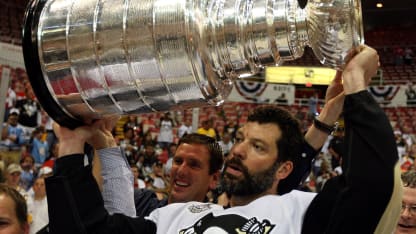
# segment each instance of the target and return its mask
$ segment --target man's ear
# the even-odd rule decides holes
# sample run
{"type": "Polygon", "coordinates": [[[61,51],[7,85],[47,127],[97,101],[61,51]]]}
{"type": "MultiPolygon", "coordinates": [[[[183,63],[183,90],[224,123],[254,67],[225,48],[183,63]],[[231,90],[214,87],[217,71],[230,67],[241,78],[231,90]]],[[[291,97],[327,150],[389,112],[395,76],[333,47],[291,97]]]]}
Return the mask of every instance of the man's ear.
{"type": "Polygon", "coordinates": [[[291,161],[284,161],[286,162],[282,162],[279,166],[275,174],[275,179],[279,180],[279,181],[286,178],[293,170],[293,162],[291,161]]]}
{"type": "Polygon", "coordinates": [[[210,176],[212,176],[209,184],[209,188],[210,190],[214,190],[218,185],[220,178],[220,171],[218,171],[214,173],[210,176]]]}

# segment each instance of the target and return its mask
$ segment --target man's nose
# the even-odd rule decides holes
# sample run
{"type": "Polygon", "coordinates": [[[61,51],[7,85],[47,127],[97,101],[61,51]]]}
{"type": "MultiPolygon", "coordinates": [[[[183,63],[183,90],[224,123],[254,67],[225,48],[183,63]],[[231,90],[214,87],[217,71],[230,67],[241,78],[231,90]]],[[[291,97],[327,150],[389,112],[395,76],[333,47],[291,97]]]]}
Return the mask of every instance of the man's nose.
{"type": "Polygon", "coordinates": [[[231,149],[229,158],[237,157],[241,159],[241,160],[245,159],[247,152],[247,143],[243,141],[238,143],[237,143],[233,145],[232,149],[231,149]]]}
{"type": "Polygon", "coordinates": [[[401,215],[405,217],[408,217],[412,215],[411,211],[410,213],[410,208],[408,207],[404,207],[402,211],[402,214],[401,215]]]}

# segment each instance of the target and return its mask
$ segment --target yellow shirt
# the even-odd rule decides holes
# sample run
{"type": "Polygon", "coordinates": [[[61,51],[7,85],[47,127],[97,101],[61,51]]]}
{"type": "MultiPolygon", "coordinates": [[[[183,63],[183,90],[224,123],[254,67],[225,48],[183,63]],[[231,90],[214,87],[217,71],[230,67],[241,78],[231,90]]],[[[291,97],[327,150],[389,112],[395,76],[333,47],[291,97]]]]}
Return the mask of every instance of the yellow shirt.
{"type": "Polygon", "coordinates": [[[197,133],[200,134],[209,136],[213,138],[217,137],[216,136],[215,130],[212,128],[210,128],[207,130],[203,128],[198,128],[197,133]]]}

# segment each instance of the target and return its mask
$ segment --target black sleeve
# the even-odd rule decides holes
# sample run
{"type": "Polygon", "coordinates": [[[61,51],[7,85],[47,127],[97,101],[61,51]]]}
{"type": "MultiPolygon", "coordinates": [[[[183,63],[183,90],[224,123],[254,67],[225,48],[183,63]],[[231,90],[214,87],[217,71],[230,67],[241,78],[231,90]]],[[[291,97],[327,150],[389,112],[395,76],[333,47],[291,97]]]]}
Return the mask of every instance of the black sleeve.
{"type": "Polygon", "coordinates": [[[134,197],[136,212],[136,216],[141,216],[145,217],[149,215],[152,211],[156,209],[164,206],[168,204],[166,199],[160,200],[157,197],[157,196],[154,191],[147,189],[135,189],[134,192],[134,197]]]}
{"type": "MultiPolygon", "coordinates": [[[[388,119],[383,111],[367,91],[364,91],[347,96],[344,103],[345,133],[345,144],[343,162],[343,174],[328,181],[323,189],[315,198],[310,205],[305,215],[302,233],[332,233],[336,234],[349,233],[375,233],[383,223],[388,212],[392,212],[389,217],[394,221],[400,210],[400,173],[397,166],[398,154],[392,129],[388,119]]],[[[383,230],[391,234],[393,230],[383,230]]]]}
{"type": "Polygon", "coordinates": [[[82,233],[103,234],[156,233],[156,227],[154,223],[143,218],[132,218],[121,214],[109,215],[105,209],[103,200],[97,184],[91,172],[91,166],[84,166],[84,156],[80,154],[63,157],[56,160],[56,175],[46,179],[46,187],[48,204],[49,220],[49,233],[64,234],[82,233]]]}

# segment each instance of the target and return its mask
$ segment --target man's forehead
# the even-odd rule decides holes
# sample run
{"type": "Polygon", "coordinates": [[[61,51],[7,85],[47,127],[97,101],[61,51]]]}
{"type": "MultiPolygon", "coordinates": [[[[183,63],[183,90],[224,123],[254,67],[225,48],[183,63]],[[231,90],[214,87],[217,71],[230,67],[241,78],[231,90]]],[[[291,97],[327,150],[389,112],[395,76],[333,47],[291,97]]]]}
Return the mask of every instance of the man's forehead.
{"type": "Polygon", "coordinates": [[[274,141],[281,137],[281,133],[280,129],[276,124],[270,123],[259,124],[258,122],[248,122],[240,128],[238,129],[237,134],[239,134],[245,137],[253,138],[255,139],[264,140],[272,138],[273,140],[274,141]]]}
{"type": "Polygon", "coordinates": [[[175,157],[178,156],[184,156],[195,157],[200,158],[205,157],[209,158],[210,154],[209,153],[208,147],[206,145],[193,143],[181,143],[177,148],[177,149],[175,153],[175,157]]]}
{"type": "Polygon", "coordinates": [[[410,204],[416,204],[416,188],[406,187],[404,187],[403,192],[403,201],[410,204]]]}

